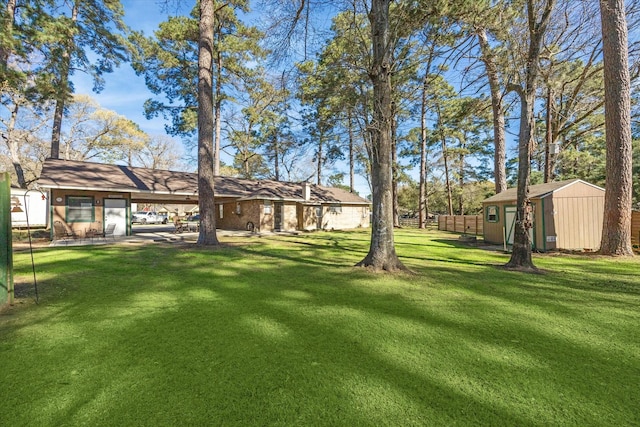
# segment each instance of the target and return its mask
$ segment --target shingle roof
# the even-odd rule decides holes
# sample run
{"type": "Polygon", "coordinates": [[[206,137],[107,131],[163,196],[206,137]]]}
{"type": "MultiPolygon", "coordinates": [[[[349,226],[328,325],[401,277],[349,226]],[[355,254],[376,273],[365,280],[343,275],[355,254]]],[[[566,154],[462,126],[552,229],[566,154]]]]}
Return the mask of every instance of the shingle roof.
{"type": "MultiPolygon", "coordinates": [[[[573,179],[569,180],[533,185],[529,187],[529,199],[539,199],[547,196],[561,189],[576,183],[579,182],[598,188],[598,187],[588,183],[579,179],[573,179]]],[[[490,197],[484,200],[483,203],[490,202],[503,202],[515,200],[517,199],[517,188],[515,187],[506,190],[500,193],[490,197]]]]}
{"type": "MultiPolygon", "coordinates": [[[[38,183],[41,188],[50,188],[139,193],[163,195],[176,195],[193,196],[197,195],[197,174],[193,173],[150,169],[137,167],[55,159],[46,159],[38,183]]],[[[313,203],[333,203],[369,204],[369,201],[345,190],[309,184],[311,191],[310,201],[304,201],[301,183],[266,180],[253,180],[220,176],[215,178],[215,189],[216,197],[227,197],[243,199],[261,199],[284,200],[313,203]]]]}

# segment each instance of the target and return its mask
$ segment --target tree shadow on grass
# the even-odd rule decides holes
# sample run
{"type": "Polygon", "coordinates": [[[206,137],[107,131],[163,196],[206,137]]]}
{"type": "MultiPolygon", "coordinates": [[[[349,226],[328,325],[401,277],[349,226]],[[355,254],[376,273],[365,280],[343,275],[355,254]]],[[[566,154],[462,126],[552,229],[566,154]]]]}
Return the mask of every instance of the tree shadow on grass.
{"type": "Polygon", "coordinates": [[[387,278],[334,266],[333,257],[318,247],[301,258],[270,248],[239,247],[219,251],[183,250],[167,247],[97,249],[89,262],[44,265],[45,304],[29,317],[1,326],[2,342],[13,349],[5,358],[11,377],[0,381],[1,389],[13,391],[2,398],[18,412],[18,421],[39,420],[46,424],[174,424],[288,425],[491,424],[519,425],[637,421],[633,385],[625,386],[624,371],[637,369],[637,360],[627,356],[611,368],[614,351],[605,351],[587,339],[567,339],[561,329],[573,325],[574,308],[566,309],[571,290],[560,287],[552,296],[543,295],[555,286],[546,276],[523,285],[508,272],[496,272],[495,283],[485,283],[477,270],[460,272],[453,263],[423,266],[418,277],[386,283],[387,278]],[[545,312],[556,313],[561,325],[548,325],[545,312]],[[136,269],[113,270],[125,257],[136,269]],[[618,406],[601,401],[606,389],[618,406]],[[108,283],[93,283],[112,270],[108,283]],[[63,277],[75,269],[83,271],[83,276],[63,277]]]}

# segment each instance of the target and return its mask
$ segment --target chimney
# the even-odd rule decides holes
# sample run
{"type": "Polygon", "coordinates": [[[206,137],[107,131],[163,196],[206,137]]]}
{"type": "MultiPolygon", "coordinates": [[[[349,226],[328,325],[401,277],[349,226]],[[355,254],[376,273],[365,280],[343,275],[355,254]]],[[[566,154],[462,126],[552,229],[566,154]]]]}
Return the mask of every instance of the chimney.
{"type": "Polygon", "coordinates": [[[311,186],[308,182],[304,181],[306,182],[302,182],[302,194],[303,198],[305,201],[309,201],[311,196],[311,186]]]}

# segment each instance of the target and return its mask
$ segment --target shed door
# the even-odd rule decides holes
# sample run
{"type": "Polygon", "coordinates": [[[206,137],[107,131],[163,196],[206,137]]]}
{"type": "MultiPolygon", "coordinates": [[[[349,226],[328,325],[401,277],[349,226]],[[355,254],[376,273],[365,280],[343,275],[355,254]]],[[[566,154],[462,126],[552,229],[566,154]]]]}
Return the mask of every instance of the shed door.
{"type": "Polygon", "coordinates": [[[127,228],[126,211],[126,207],[127,201],[124,199],[104,199],[104,224],[105,230],[110,223],[115,223],[114,236],[125,236],[127,228]]]}
{"type": "MultiPolygon", "coordinates": [[[[505,217],[506,237],[506,241],[508,245],[513,245],[514,238],[515,232],[515,224],[517,213],[517,206],[506,206],[505,209],[505,217]]],[[[534,246],[533,235],[533,227],[529,231],[529,237],[532,244],[534,246]]],[[[534,218],[534,225],[535,223],[535,216],[534,218]]]]}

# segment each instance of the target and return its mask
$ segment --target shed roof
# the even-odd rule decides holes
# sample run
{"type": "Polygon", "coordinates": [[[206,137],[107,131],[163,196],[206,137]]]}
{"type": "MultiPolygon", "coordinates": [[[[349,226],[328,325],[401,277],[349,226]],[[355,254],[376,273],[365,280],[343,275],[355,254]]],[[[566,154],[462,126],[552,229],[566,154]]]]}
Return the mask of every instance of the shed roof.
{"type": "MultiPolygon", "coordinates": [[[[54,189],[67,189],[132,193],[132,198],[136,195],[151,194],[159,196],[197,196],[198,182],[196,173],[182,172],[107,164],[56,159],[46,159],[38,183],[40,187],[54,189]]],[[[221,176],[215,178],[215,196],[247,200],[254,199],[291,201],[306,203],[334,203],[369,204],[369,201],[357,195],[341,189],[309,184],[311,196],[309,200],[304,200],[301,183],[297,183],[269,180],[253,180],[221,176]]]]}
{"type": "MultiPolygon", "coordinates": [[[[559,190],[566,188],[577,183],[581,183],[604,191],[603,189],[580,179],[573,179],[569,180],[533,185],[529,187],[529,199],[540,199],[548,196],[559,190]]],[[[506,190],[500,193],[490,197],[484,200],[483,203],[492,202],[502,202],[515,201],[517,198],[517,188],[515,187],[506,190]]]]}

